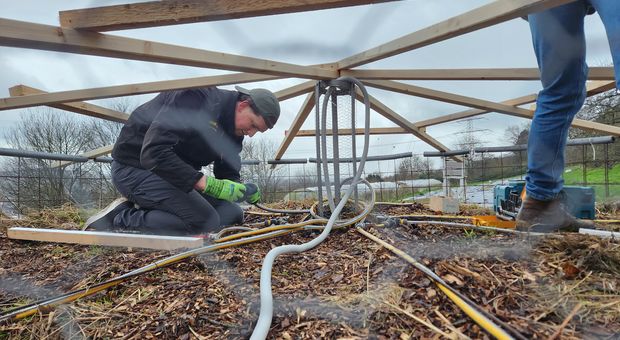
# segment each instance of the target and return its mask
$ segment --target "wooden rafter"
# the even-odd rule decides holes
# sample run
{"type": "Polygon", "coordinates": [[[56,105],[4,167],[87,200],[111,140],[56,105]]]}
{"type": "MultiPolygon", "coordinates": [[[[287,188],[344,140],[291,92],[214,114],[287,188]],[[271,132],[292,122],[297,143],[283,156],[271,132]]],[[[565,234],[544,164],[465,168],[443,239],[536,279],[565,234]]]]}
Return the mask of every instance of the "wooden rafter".
{"type": "MultiPolygon", "coordinates": [[[[274,93],[280,102],[281,101],[286,100],[311,91],[314,87],[314,81],[309,81],[278,91],[274,93]]],[[[90,158],[94,158],[108,154],[112,151],[114,145],[112,144],[80,154],[82,156],[90,158]]],[[[82,107],[87,107],[94,110],[99,111],[104,108],[94,105],[86,103],[75,103],[82,107]],[[81,104],[87,104],[87,106],[81,104]]],[[[61,166],[65,166],[73,164],[75,162],[67,161],[59,161],[54,164],[54,167],[61,166]]],[[[77,112],[80,113],[93,116],[96,112],[77,112]]],[[[64,109],[62,104],[58,104],[57,108],[64,109]]],[[[73,111],[72,109],[67,111],[73,111]]]]}
{"type": "MultiPolygon", "coordinates": [[[[383,69],[347,69],[341,70],[341,76],[349,76],[361,79],[392,80],[539,80],[539,70],[536,68],[490,68],[488,69],[383,69]]],[[[590,67],[588,75],[588,80],[614,80],[614,71],[613,67],[590,67]]]]}
{"type": "MultiPolygon", "coordinates": [[[[374,87],[396,92],[449,103],[454,104],[467,106],[484,110],[501,113],[524,118],[532,118],[534,112],[530,110],[494,102],[459,95],[401,83],[392,81],[366,81],[367,85],[374,87]]],[[[577,119],[576,118],[571,126],[593,131],[620,136],[620,127],[577,119]]],[[[610,86],[614,86],[614,83],[609,82],[610,86]]]]}
{"type": "Polygon", "coordinates": [[[156,1],[63,11],[59,13],[61,26],[66,28],[81,29],[96,31],[109,31],[201,22],[243,18],[308,11],[385,2],[394,0],[271,0],[240,1],[236,0],[175,0],[173,1],[156,1]]]}
{"type": "Polygon", "coordinates": [[[131,84],[105,87],[87,89],[53,92],[17,97],[0,98],[0,110],[5,110],[44,105],[94,99],[99,99],[132,95],[161,92],[161,91],[201,87],[226,85],[277,79],[278,77],[268,75],[241,73],[224,75],[201,77],[184,79],[131,84]]]}
{"type": "Polygon", "coordinates": [[[386,118],[402,128],[411,133],[421,140],[425,142],[434,148],[439,151],[450,151],[448,147],[445,146],[422,130],[416,127],[410,122],[406,119],[395,112],[388,107],[377,99],[370,95],[370,101],[371,109],[386,117],[386,118]]]}
{"type": "MultiPolygon", "coordinates": [[[[483,114],[490,112],[489,110],[473,109],[463,111],[434,118],[416,122],[413,124],[418,127],[426,127],[440,124],[483,114]]],[[[614,82],[604,81],[594,81],[587,84],[587,97],[607,91],[614,87],[614,82]]],[[[513,106],[518,106],[535,102],[538,94],[531,94],[501,102],[503,104],[513,106]]]]}
{"type": "MultiPolygon", "coordinates": [[[[473,109],[463,111],[430,119],[411,123],[421,131],[426,127],[474,116],[490,112],[489,110],[473,109]]],[[[609,90],[614,84],[614,82],[604,81],[596,81],[587,83],[587,95],[591,96],[609,90]]],[[[402,127],[384,127],[380,128],[370,128],[370,135],[408,134],[412,132],[402,127]]],[[[500,102],[504,105],[517,106],[530,103],[535,102],[537,95],[532,94],[500,102]]],[[[316,129],[302,130],[297,129],[295,137],[314,137],[316,134],[316,129]]],[[[279,160],[292,140],[292,133],[296,131],[290,131],[287,135],[287,145],[281,146],[277,154],[279,160]]],[[[346,135],[351,135],[351,129],[339,129],[339,134],[346,135]]],[[[358,128],[355,131],[356,135],[363,135],[364,129],[358,128]]],[[[327,129],[327,135],[332,135],[332,129],[327,129]]],[[[593,128],[601,128],[602,126],[598,125],[589,127],[593,128]]],[[[302,122],[296,125],[301,127],[302,122]]]]}
{"type": "Polygon", "coordinates": [[[284,90],[276,91],[274,94],[279,101],[290,99],[313,91],[315,83],[314,81],[307,81],[300,84],[283,89],[284,90]]]}
{"type": "Polygon", "coordinates": [[[371,49],[362,52],[339,61],[339,69],[346,69],[355,67],[435,43],[509,20],[521,17],[530,13],[535,12],[574,1],[575,0],[498,0],[465,13],[396,39],[371,49]]]}
{"type": "MultiPolygon", "coordinates": [[[[62,103],[50,104],[49,106],[63,110],[112,121],[124,123],[129,118],[129,114],[110,109],[96,105],[83,102],[70,102],[66,103],[62,103]]],[[[18,85],[10,88],[9,91],[11,96],[23,96],[37,94],[43,94],[47,92],[24,85],[18,85]]]]}
{"type": "MultiPolygon", "coordinates": [[[[381,127],[379,128],[370,128],[369,133],[371,135],[380,135],[401,134],[410,133],[403,128],[399,127],[381,127]]],[[[296,137],[313,137],[317,134],[315,129],[310,129],[306,130],[298,130],[296,137]]],[[[338,135],[351,135],[352,131],[350,128],[338,128],[338,135]]],[[[355,134],[360,135],[364,134],[364,128],[355,128],[355,134]]],[[[332,129],[327,129],[326,134],[330,137],[333,133],[332,129]]]]}
{"type": "Polygon", "coordinates": [[[200,67],[245,72],[315,79],[334,78],[338,76],[338,71],[318,67],[304,66],[268,60],[180,46],[93,32],[86,32],[46,25],[6,19],[0,19],[0,45],[27,48],[100,56],[200,67]]]}
{"type": "Polygon", "coordinates": [[[278,160],[282,158],[283,155],[296,135],[302,125],[305,121],[312,110],[314,106],[315,102],[315,96],[314,91],[307,96],[298,113],[294,119],[283,140],[277,150],[274,159],[278,160]]]}

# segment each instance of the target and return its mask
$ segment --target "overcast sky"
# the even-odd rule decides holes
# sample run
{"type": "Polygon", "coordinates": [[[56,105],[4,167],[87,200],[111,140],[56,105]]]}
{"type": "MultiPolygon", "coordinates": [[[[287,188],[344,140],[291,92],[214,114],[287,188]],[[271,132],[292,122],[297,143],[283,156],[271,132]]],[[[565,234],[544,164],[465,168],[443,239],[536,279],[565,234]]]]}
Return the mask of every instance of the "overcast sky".
{"type": "MultiPolygon", "coordinates": [[[[299,64],[329,63],[376,46],[490,2],[480,0],[444,1],[410,0],[404,1],[301,13],[113,32],[111,34],[299,64]]],[[[51,92],[221,74],[225,71],[37,50],[0,47],[0,97],[9,97],[8,88],[17,84],[23,84],[51,92]]],[[[536,67],[528,25],[524,20],[516,19],[423,48],[363,66],[363,68],[469,68],[536,67]]],[[[412,84],[487,100],[501,101],[537,92],[541,88],[538,81],[417,81],[412,84]]],[[[22,0],[5,3],[1,12],[4,18],[58,26],[58,11],[126,3],[128,1],[81,1],[77,0],[49,1],[22,0]]],[[[468,108],[369,88],[369,92],[399,114],[414,122],[467,109],[468,108]]],[[[411,152],[418,153],[435,150],[411,135],[371,136],[370,155],[411,152]]],[[[473,126],[487,146],[505,145],[504,129],[510,125],[521,124],[527,120],[491,113],[473,121],[473,126]]],[[[586,32],[588,40],[588,63],[592,66],[611,65],[611,58],[603,27],[597,14],[586,19],[586,32]]],[[[282,114],[276,128],[253,138],[267,138],[279,144],[303,101],[303,96],[282,102],[282,114]]],[[[466,122],[455,122],[427,128],[427,133],[452,148],[466,127],[466,122]]],[[[313,157],[315,141],[311,138],[296,138],[283,158],[313,157]]],[[[243,85],[247,87],[263,87],[276,91],[301,82],[298,78],[243,85]]],[[[24,110],[0,111],[0,135],[12,126],[24,110]]],[[[372,127],[389,127],[395,125],[373,112],[372,127]]],[[[128,97],[136,106],[154,95],[128,97]]],[[[314,128],[312,115],[301,129],[314,128]]],[[[110,99],[91,102],[105,106],[110,103],[110,99]]]]}

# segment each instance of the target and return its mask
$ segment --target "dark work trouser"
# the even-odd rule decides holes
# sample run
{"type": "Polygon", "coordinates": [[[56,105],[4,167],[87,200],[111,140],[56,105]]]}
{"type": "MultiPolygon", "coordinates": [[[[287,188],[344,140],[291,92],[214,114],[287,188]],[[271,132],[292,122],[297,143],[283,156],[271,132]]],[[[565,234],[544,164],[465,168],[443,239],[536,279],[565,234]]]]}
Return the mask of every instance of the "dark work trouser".
{"type": "Polygon", "coordinates": [[[129,166],[113,160],[112,167],[112,180],[118,191],[130,201],[139,206],[119,212],[114,219],[114,227],[121,229],[138,230],[145,233],[169,235],[194,235],[218,231],[224,226],[243,222],[243,211],[239,205],[204,195],[194,190],[185,193],[150,171],[129,166]]]}

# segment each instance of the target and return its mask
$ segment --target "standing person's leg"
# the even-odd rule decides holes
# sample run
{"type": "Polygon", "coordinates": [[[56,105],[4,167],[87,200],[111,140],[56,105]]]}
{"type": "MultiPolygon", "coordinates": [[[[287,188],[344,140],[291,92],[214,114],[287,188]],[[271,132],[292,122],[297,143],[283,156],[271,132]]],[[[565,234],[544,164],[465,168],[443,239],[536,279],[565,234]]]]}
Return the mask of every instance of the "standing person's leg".
{"type": "Polygon", "coordinates": [[[523,202],[517,218],[517,228],[521,230],[550,231],[561,229],[575,230],[580,227],[591,227],[591,224],[578,221],[563,209],[557,196],[564,186],[562,176],[565,165],[565,150],[568,134],[568,130],[575,115],[581,108],[586,96],[585,85],[588,70],[585,60],[585,48],[584,19],[588,6],[585,1],[577,1],[528,16],[534,48],[540,72],[543,89],[539,92],[535,114],[531,124],[528,142],[528,169],[526,179],[526,198],[523,202]]]}
{"type": "Polygon", "coordinates": [[[112,166],[113,176],[113,181],[118,190],[131,201],[139,205],[139,209],[134,208],[121,211],[114,217],[114,227],[140,230],[148,233],[174,235],[200,234],[219,230],[220,220],[218,213],[195,189],[187,193],[180,190],[158,176],[149,171],[120,164],[116,162],[112,166]]]}
{"type": "Polygon", "coordinates": [[[616,0],[590,0],[590,2],[599,15],[605,27],[608,40],[610,47],[613,62],[615,70],[616,87],[620,92],[620,1],[616,0]]]}
{"type": "Polygon", "coordinates": [[[587,78],[587,66],[585,62],[585,49],[584,18],[588,6],[584,2],[579,1],[557,7],[528,16],[534,48],[540,71],[543,89],[539,92],[535,114],[531,124],[528,143],[528,170],[526,178],[526,189],[528,196],[538,200],[547,201],[555,198],[563,186],[562,174],[564,169],[564,154],[569,127],[575,114],[579,111],[585,99],[585,82],[587,78]]]}

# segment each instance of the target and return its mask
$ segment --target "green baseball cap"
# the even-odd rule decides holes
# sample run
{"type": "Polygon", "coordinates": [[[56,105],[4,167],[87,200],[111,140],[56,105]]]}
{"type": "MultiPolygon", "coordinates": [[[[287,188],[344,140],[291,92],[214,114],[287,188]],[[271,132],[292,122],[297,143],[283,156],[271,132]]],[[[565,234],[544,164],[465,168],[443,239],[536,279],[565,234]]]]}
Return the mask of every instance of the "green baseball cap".
{"type": "Polygon", "coordinates": [[[260,88],[249,90],[239,86],[235,86],[235,89],[239,92],[248,95],[252,101],[251,107],[255,112],[263,117],[268,127],[272,128],[278,120],[280,113],[280,108],[279,103],[275,95],[269,90],[260,88]]]}

